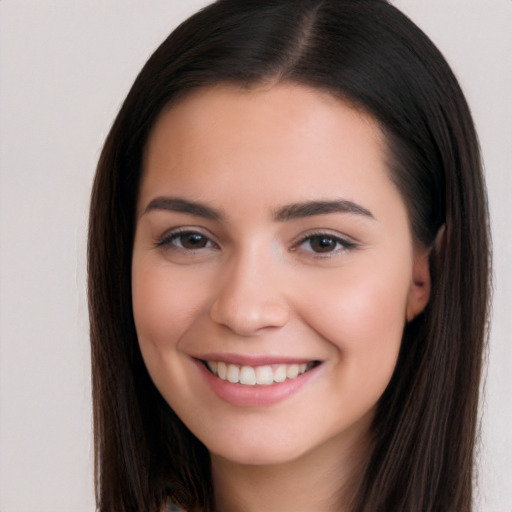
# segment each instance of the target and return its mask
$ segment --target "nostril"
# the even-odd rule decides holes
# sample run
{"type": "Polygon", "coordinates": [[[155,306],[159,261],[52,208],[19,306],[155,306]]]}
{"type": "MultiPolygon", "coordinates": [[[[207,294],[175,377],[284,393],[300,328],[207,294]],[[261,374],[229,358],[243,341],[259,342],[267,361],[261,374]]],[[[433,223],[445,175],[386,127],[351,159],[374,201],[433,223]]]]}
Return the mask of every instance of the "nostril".
{"type": "Polygon", "coordinates": [[[210,312],[210,318],[215,322],[228,328],[238,334],[245,336],[251,336],[267,328],[283,327],[289,321],[289,307],[284,301],[278,300],[260,300],[257,296],[247,297],[243,300],[239,300],[235,301],[225,297],[221,297],[213,303],[210,312]]]}

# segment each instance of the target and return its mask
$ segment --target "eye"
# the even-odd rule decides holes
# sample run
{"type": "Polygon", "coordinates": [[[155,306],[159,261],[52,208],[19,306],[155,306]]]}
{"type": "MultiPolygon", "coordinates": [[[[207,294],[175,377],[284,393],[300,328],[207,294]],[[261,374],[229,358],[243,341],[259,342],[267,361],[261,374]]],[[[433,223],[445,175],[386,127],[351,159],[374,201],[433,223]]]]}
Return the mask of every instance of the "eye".
{"type": "Polygon", "coordinates": [[[206,249],[216,247],[213,241],[205,235],[197,231],[186,230],[184,231],[174,231],[165,235],[162,239],[157,242],[157,245],[161,247],[169,246],[189,251],[194,250],[206,249]]]}
{"type": "Polygon", "coordinates": [[[339,252],[342,252],[356,247],[356,243],[341,237],[326,233],[317,233],[308,235],[300,240],[297,247],[307,252],[314,253],[321,255],[323,254],[328,255],[339,252]]]}

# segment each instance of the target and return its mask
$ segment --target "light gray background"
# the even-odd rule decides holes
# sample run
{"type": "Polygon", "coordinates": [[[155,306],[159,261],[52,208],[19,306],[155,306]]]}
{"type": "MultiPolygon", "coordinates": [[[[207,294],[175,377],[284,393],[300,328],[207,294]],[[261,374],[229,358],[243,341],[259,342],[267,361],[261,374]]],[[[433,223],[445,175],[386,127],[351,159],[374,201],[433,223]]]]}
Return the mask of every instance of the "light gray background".
{"type": "MultiPolygon", "coordinates": [[[[0,512],[90,512],[94,510],[88,333],[85,287],[87,207],[94,169],[104,137],[135,76],[149,55],[178,22],[207,2],[202,0],[0,0],[0,461],[0,512]]],[[[512,435],[512,351],[507,347],[512,331],[510,308],[512,304],[512,257],[510,199],[512,188],[512,0],[398,0],[394,2],[426,31],[447,57],[465,89],[479,131],[487,172],[495,253],[495,297],[479,461],[480,484],[477,498],[480,512],[512,512],[512,435]]]]}

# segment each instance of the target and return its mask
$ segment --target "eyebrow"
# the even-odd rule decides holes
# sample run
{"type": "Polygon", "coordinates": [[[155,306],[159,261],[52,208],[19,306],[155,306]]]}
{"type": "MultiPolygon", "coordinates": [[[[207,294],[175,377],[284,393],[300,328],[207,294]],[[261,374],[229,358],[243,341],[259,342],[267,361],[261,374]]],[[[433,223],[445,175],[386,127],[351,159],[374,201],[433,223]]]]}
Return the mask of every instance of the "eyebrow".
{"type": "Polygon", "coordinates": [[[334,213],[346,213],[360,215],[373,219],[375,218],[370,211],[354,202],[342,199],[336,199],[338,200],[311,201],[296,203],[282,207],[275,212],[274,218],[279,221],[285,221],[319,215],[334,213]]]}
{"type": "Polygon", "coordinates": [[[224,217],[221,211],[201,203],[189,200],[179,198],[157,197],[151,201],[145,209],[144,213],[154,210],[170,210],[170,211],[186,213],[197,216],[216,221],[221,221],[224,217]]]}
{"type": "MultiPolygon", "coordinates": [[[[342,199],[334,200],[318,200],[295,203],[284,206],[274,211],[273,217],[277,222],[282,222],[319,215],[334,213],[344,213],[360,215],[374,220],[373,214],[367,209],[351,201],[342,199]]],[[[145,209],[144,213],[154,210],[167,210],[177,212],[185,213],[215,221],[219,221],[224,220],[226,216],[222,211],[198,202],[180,198],[164,197],[157,197],[151,201],[145,209]]]]}

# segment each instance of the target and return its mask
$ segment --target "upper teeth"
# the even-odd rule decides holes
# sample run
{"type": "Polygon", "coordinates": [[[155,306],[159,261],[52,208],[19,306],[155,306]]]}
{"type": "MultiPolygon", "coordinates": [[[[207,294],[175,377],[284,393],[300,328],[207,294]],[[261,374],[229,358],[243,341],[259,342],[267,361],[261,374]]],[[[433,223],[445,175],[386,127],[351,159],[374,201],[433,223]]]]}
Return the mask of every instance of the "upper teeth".
{"type": "Polygon", "coordinates": [[[312,367],[313,363],[268,365],[252,367],[253,366],[241,366],[220,361],[207,361],[207,365],[211,372],[223,380],[233,383],[239,383],[245,385],[268,385],[283,382],[287,379],[293,379],[304,373],[312,367]]]}

